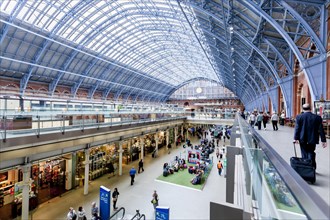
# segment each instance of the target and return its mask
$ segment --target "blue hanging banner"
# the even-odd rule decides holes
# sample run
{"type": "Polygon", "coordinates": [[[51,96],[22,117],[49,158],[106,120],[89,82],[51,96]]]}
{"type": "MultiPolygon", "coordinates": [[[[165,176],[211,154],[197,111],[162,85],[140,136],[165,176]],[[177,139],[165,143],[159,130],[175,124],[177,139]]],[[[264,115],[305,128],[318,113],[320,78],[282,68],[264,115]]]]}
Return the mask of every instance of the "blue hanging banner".
{"type": "Polygon", "coordinates": [[[157,205],[156,210],[155,220],[169,220],[170,208],[168,207],[164,207],[158,206],[157,205]]]}
{"type": "Polygon", "coordinates": [[[110,211],[111,193],[110,189],[107,188],[103,186],[100,186],[100,218],[103,220],[108,220],[110,217],[110,211]]]}

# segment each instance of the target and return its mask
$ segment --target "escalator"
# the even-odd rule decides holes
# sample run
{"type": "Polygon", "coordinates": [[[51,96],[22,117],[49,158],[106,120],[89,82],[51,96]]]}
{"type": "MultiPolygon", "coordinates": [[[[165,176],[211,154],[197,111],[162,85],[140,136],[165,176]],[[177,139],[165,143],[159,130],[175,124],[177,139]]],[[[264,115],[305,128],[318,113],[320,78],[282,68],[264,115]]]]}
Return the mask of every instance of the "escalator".
{"type": "Polygon", "coordinates": [[[136,211],[135,215],[126,214],[125,208],[123,207],[122,207],[117,210],[110,216],[109,220],[145,220],[146,218],[147,217],[143,214],[141,214],[139,210],[136,210],[136,211]]]}

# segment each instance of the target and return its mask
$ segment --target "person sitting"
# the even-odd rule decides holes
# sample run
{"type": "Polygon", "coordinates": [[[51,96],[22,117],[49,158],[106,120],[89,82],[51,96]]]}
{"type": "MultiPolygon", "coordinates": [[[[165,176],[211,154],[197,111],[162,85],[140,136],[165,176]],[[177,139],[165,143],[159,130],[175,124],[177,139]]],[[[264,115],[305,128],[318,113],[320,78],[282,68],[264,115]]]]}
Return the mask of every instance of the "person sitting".
{"type": "Polygon", "coordinates": [[[192,174],[195,172],[195,168],[193,166],[189,166],[188,171],[191,175],[192,174]]]}
{"type": "Polygon", "coordinates": [[[201,180],[203,172],[202,170],[197,170],[196,175],[191,181],[191,182],[193,185],[200,184],[201,184],[201,180]]]}
{"type": "Polygon", "coordinates": [[[164,169],[163,170],[163,175],[164,177],[168,176],[169,172],[167,168],[166,168],[164,169]]]}
{"type": "Polygon", "coordinates": [[[179,162],[177,161],[174,166],[174,171],[177,172],[178,172],[179,168],[179,162]]]}
{"type": "Polygon", "coordinates": [[[164,169],[166,169],[168,167],[168,163],[164,163],[163,168],[164,169]]]}

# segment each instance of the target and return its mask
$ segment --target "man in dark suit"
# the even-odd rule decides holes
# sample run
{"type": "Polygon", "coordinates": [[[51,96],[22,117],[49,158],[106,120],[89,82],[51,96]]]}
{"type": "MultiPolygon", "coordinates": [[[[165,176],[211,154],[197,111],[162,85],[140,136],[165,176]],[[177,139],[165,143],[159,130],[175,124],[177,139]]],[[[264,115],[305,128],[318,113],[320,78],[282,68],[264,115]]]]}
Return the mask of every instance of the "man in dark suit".
{"type": "Polygon", "coordinates": [[[294,135],[294,143],[300,143],[302,158],[311,159],[313,163],[314,168],[316,169],[315,153],[316,144],[319,144],[319,137],[320,135],[323,148],[327,147],[326,139],[322,123],[322,118],[318,115],[312,113],[311,108],[309,104],[303,104],[303,113],[299,114],[296,118],[295,128],[294,135]]]}

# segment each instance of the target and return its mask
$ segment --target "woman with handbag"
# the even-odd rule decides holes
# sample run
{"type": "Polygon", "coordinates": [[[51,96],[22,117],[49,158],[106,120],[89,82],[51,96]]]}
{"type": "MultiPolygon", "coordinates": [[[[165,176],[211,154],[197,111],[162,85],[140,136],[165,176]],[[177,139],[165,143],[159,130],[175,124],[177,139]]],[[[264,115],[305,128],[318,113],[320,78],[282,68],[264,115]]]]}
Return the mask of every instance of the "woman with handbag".
{"type": "Polygon", "coordinates": [[[116,207],[116,205],[118,199],[119,193],[117,188],[115,188],[112,194],[112,199],[113,197],[112,201],[113,199],[113,209],[115,210],[119,209],[116,207]]]}
{"type": "Polygon", "coordinates": [[[154,209],[157,209],[155,208],[159,205],[158,202],[159,198],[157,193],[155,189],[154,192],[152,196],[153,197],[151,201],[152,205],[153,203],[154,209]]]}

